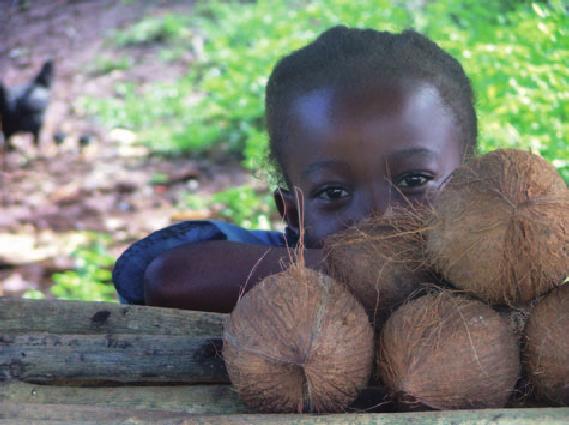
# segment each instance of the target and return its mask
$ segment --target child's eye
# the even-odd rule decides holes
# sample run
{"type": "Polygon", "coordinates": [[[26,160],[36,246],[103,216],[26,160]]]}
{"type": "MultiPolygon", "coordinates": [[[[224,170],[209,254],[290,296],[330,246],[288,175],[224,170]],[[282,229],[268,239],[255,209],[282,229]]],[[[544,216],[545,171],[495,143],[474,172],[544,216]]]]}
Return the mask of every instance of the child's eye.
{"type": "Polygon", "coordinates": [[[424,186],[429,181],[433,179],[433,177],[429,175],[425,174],[417,173],[409,173],[402,176],[396,181],[396,185],[403,188],[412,188],[424,186]]]}
{"type": "Polygon", "coordinates": [[[332,187],[327,187],[320,191],[316,193],[316,197],[323,200],[327,201],[331,201],[340,200],[346,198],[350,196],[349,192],[345,188],[334,186],[330,186],[332,187]]]}

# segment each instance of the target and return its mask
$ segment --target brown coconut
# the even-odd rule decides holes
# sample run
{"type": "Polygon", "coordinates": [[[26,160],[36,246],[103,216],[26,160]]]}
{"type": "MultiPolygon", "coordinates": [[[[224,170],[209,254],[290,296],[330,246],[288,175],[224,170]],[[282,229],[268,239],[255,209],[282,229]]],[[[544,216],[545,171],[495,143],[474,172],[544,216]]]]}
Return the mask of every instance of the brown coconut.
{"type": "Polygon", "coordinates": [[[569,406],[569,286],[565,285],[554,290],[538,302],[531,314],[526,328],[525,361],[528,376],[538,398],[557,404],[569,406]]]}
{"type": "Polygon", "coordinates": [[[329,274],[337,280],[347,285],[359,301],[363,304],[374,323],[378,326],[423,283],[433,281],[433,274],[427,269],[424,257],[423,218],[425,213],[415,208],[402,211],[398,211],[389,217],[372,217],[330,237],[325,241],[324,256],[329,274]]]}
{"type": "Polygon", "coordinates": [[[402,306],[386,321],[380,336],[378,367],[379,375],[395,399],[406,409],[428,408],[433,409],[491,408],[504,407],[513,390],[518,377],[519,365],[519,353],[517,341],[507,321],[482,302],[445,292],[427,294],[402,306]]]}
{"type": "Polygon", "coordinates": [[[554,168],[540,157],[522,150],[498,150],[473,160],[454,172],[450,180],[437,199],[432,226],[427,235],[427,254],[436,270],[458,287],[472,292],[493,304],[504,304],[517,305],[527,303],[537,296],[560,284],[569,272],[569,190],[554,168]]]}
{"type": "Polygon", "coordinates": [[[515,308],[503,305],[494,305],[493,308],[496,311],[509,323],[510,328],[516,337],[517,337],[520,344],[524,338],[526,325],[529,318],[530,310],[530,306],[520,307],[515,308]]]}
{"type": "Polygon", "coordinates": [[[345,287],[325,275],[298,265],[292,265],[288,270],[266,278],[241,298],[231,315],[225,327],[223,353],[230,379],[244,402],[254,409],[266,412],[341,412],[355,399],[360,389],[366,386],[371,373],[373,352],[373,331],[364,309],[345,287]]]}

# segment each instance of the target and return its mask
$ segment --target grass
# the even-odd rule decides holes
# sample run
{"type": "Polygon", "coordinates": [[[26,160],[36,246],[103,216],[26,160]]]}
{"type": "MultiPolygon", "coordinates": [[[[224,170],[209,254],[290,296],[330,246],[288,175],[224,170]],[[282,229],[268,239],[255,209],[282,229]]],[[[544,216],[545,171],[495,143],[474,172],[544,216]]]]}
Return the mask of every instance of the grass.
{"type": "Polygon", "coordinates": [[[131,68],[133,64],[129,57],[124,57],[116,58],[105,56],[97,57],[89,69],[89,73],[96,75],[103,75],[108,74],[114,71],[123,71],[127,70],[131,68]]]}

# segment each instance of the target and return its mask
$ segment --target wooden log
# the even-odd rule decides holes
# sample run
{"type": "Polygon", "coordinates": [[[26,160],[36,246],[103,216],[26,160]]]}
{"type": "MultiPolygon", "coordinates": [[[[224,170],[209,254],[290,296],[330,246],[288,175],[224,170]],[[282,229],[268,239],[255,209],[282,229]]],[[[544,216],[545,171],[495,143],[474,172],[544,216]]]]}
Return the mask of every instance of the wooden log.
{"type": "MultiPolygon", "coordinates": [[[[24,419],[26,420],[18,419],[0,419],[0,425],[98,425],[99,423],[95,421],[86,419],[80,420],[67,421],[63,420],[40,420],[24,419]]],[[[114,425],[133,425],[132,421],[118,421],[111,424],[114,425]]],[[[101,422],[106,425],[112,425],[106,422],[101,422]]],[[[3,416],[0,412],[0,418],[3,416]]],[[[140,422],[136,422],[137,424],[140,422]]]]}
{"type": "Polygon", "coordinates": [[[0,333],[29,334],[36,332],[43,332],[57,334],[135,334],[158,335],[213,336],[221,336],[224,322],[228,315],[222,314],[180,310],[176,309],[142,306],[122,305],[113,303],[69,301],[33,300],[10,299],[0,297],[0,333]]]}
{"type": "Polygon", "coordinates": [[[54,405],[41,405],[20,403],[0,402],[0,420],[15,421],[20,425],[24,421],[37,423],[42,425],[51,424],[72,424],[93,423],[110,425],[132,423],[140,424],[199,425],[232,425],[236,424],[267,425],[287,424],[304,425],[343,425],[347,423],[354,425],[398,425],[409,424],[442,425],[461,423],[478,423],[488,425],[517,425],[521,423],[531,425],[566,425],[569,420],[569,408],[515,409],[494,409],[441,411],[406,413],[358,414],[312,415],[276,414],[272,415],[260,414],[226,415],[196,415],[160,410],[119,409],[84,406],[54,405]]]}
{"type": "MultiPolygon", "coordinates": [[[[145,424],[149,422],[145,422],[126,420],[127,421],[120,420],[111,422],[107,421],[98,422],[85,419],[68,421],[63,420],[59,421],[53,420],[20,420],[0,419],[0,425],[97,425],[101,424],[108,425],[124,425],[145,424]]],[[[180,421],[176,422],[168,421],[163,421],[158,424],[187,424],[187,421],[180,421]]]]}
{"type": "Polygon", "coordinates": [[[125,384],[146,382],[159,383],[229,383],[221,353],[221,338],[144,335],[10,335],[0,335],[0,382],[15,380],[32,383],[38,383],[96,385],[111,383],[125,384]]]}
{"type": "MultiPolygon", "coordinates": [[[[164,409],[179,412],[201,414],[234,414],[252,412],[240,400],[236,391],[229,385],[187,385],[153,386],[86,387],[30,384],[20,382],[0,385],[0,401],[26,403],[84,405],[120,408],[151,409],[164,409]]],[[[363,391],[358,398],[350,407],[348,411],[378,412],[381,407],[385,406],[384,399],[385,393],[382,387],[370,387],[363,391]]]]}
{"type": "Polygon", "coordinates": [[[20,403],[86,405],[96,407],[139,409],[160,409],[186,413],[201,414],[233,414],[251,412],[240,400],[234,389],[229,385],[183,385],[161,386],[131,386],[109,387],[85,387],[29,384],[16,382],[0,386],[0,402],[16,402],[20,403]]]}
{"type": "Polygon", "coordinates": [[[82,425],[100,424],[113,425],[133,424],[182,425],[189,424],[193,415],[165,410],[129,409],[122,409],[56,404],[33,404],[6,402],[0,402],[0,425],[3,425],[1,421],[10,421],[9,425],[16,424],[21,425],[30,423],[44,425],[61,425],[65,424],[82,425]]]}

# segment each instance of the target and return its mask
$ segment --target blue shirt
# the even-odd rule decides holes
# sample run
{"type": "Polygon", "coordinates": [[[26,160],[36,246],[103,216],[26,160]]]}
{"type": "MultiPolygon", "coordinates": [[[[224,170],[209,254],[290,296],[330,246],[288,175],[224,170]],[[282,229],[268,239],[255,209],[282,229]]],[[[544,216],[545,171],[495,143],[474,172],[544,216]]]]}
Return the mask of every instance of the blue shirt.
{"type": "Polygon", "coordinates": [[[122,304],[144,304],[143,280],[145,271],[149,264],[159,255],[169,250],[184,244],[202,242],[214,240],[225,240],[250,244],[282,247],[296,245],[296,237],[287,229],[286,233],[269,231],[249,230],[227,223],[219,221],[184,221],[159,230],[140,240],[131,245],[117,260],[113,269],[113,282],[122,304]]]}

